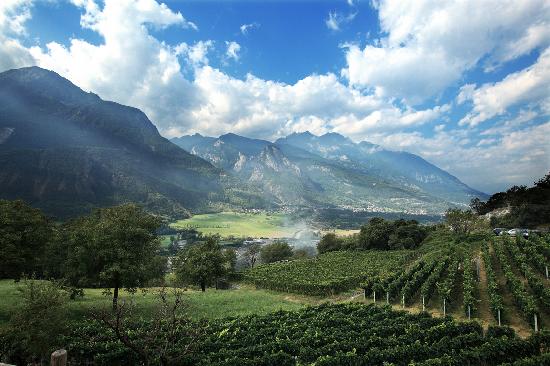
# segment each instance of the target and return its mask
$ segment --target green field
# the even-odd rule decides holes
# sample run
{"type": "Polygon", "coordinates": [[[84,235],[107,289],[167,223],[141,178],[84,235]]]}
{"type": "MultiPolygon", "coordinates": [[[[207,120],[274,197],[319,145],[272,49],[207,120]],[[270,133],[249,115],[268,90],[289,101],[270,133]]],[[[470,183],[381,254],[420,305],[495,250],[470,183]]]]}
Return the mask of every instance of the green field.
{"type": "Polygon", "coordinates": [[[268,237],[272,238],[293,236],[296,232],[300,230],[299,226],[288,222],[286,215],[282,214],[222,212],[220,213],[196,215],[188,219],[180,220],[170,225],[174,228],[179,229],[189,229],[193,228],[204,234],[219,234],[223,237],[233,236],[236,237],[268,237]]]}
{"type": "MultiPolygon", "coordinates": [[[[265,290],[258,290],[245,286],[232,290],[221,290],[209,289],[204,293],[193,290],[186,291],[184,297],[188,315],[195,319],[204,318],[212,319],[232,316],[256,314],[265,314],[279,310],[292,310],[300,308],[307,304],[313,304],[317,300],[298,296],[291,297],[283,294],[265,290]]],[[[103,289],[86,289],[84,298],[69,302],[69,316],[74,320],[80,319],[93,308],[109,308],[112,299],[102,294],[103,289]]],[[[9,320],[10,314],[17,306],[20,300],[18,289],[20,285],[11,280],[0,280],[0,325],[5,323],[9,320]]],[[[121,300],[127,300],[132,299],[135,303],[137,313],[146,316],[152,312],[158,304],[155,289],[150,289],[145,293],[140,291],[132,295],[125,291],[121,292],[121,300]]]]}

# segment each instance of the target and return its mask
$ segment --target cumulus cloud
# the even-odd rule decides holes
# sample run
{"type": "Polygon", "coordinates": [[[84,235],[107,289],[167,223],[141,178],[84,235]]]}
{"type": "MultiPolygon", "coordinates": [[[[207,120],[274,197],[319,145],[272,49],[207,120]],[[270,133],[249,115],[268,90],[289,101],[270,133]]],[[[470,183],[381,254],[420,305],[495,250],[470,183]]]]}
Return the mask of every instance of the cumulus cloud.
{"type": "Polygon", "coordinates": [[[233,41],[230,42],[226,41],[226,47],[227,45],[226,53],[226,57],[229,59],[234,59],[232,60],[238,61],[240,57],[240,54],[239,54],[241,47],[237,42],[233,41]]]}
{"type": "Polygon", "coordinates": [[[495,67],[504,62],[528,53],[538,47],[542,47],[550,42],[550,3],[545,0],[507,1],[493,0],[479,2],[473,1],[416,1],[404,3],[398,0],[373,2],[378,11],[381,30],[388,35],[361,49],[358,45],[350,46],[346,53],[347,67],[342,70],[342,75],[346,76],[352,85],[371,88],[381,95],[403,98],[411,103],[419,103],[439,93],[460,79],[463,73],[477,65],[483,58],[487,68],[495,67]]]}
{"type": "MultiPolygon", "coordinates": [[[[74,2],[83,9],[80,26],[93,30],[103,37],[103,42],[96,45],[80,39],[72,39],[67,47],[55,42],[48,43],[45,48],[34,46],[29,51],[39,66],[56,71],[84,89],[96,92],[103,98],[138,107],[146,112],[161,130],[168,128],[176,121],[183,121],[187,118],[189,106],[194,103],[196,97],[191,84],[181,73],[178,53],[182,49],[174,49],[153,37],[149,32],[149,28],[160,29],[173,26],[194,30],[196,26],[184,18],[181,13],[172,11],[165,5],[152,0],[107,0],[102,7],[92,0],[74,2]]],[[[205,45],[200,44],[188,49],[190,59],[194,62],[205,62],[205,45]]]]}
{"type": "Polygon", "coordinates": [[[525,69],[508,75],[501,81],[494,83],[488,83],[478,88],[474,89],[472,85],[468,85],[462,88],[458,98],[459,103],[470,99],[473,103],[473,111],[460,120],[460,124],[474,126],[496,116],[504,114],[509,107],[516,105],[521,102],[537,103],[542,100],[547,100],[550,95],[550,48],[547,48],[540,56],[535,64],[525,69]]]}
{"type": "Polygon", "coordinates": [[[184,55],[191,65],[195,67],[203,65],[207,65],[209,63],[208,54],[214,47],[214,42],[211,40],[207,40],[205,41],[197,41],[194,45],[189,45],[186,43],[182,43],[178,45],[175,49],[176,55],[184,55]]]}
{"type": "Polygon", "coordinates": [[[4,70],[12,68],[33,65],[34,61],[28,50],[21,44],[19,40],[13,37],[26,35],[25,24],[31,17],[31,10],[32,2],[29,0],[5,0],[0,3],[0,70],[4,70]]]}

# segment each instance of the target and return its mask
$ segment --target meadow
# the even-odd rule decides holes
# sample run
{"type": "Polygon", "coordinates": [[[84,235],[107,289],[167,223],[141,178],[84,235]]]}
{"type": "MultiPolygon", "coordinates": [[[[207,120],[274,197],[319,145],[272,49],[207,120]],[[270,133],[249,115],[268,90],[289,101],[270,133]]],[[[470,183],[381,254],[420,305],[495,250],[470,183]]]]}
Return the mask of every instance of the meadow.
{"type": "Polygon", "coordinates": [[[250,213],[228,212],[196,215],[190,218],[177,221],[169,225],[176,229],[195,229],[204,234],[218,234],[224,237],[234,236],[235,237],[268,237],[272,238],[293,236],[300,229],[298,225],[289,222],[286,215],[278,213],[274,214],[266,213],[250,213]]]}
{"type": "MultiPolygon", "coordinates": [[[[266,314],[279,310],[296,310],[306,305],[318,303],[320,300],[297,295],[293,296],[266,290],[256,289],[249,286],[241,286],[231,290],[221,290],[209,289],[205,292],[189,289],[184,292],[184,299],[187,315],[194,319],[211,319],[256,314],[266,314]]],[[[103,289],[84,289],[85,297],[74,300],[70,300],[68,304],[68,315],[70,319],[77,320],[82,319],[91,309],[110,309],[112,298],[108,295],[103,295],[103,289]]],[[[22,285],[11,280],[0,280],[0,326],[8,321],[10,315],[17,307],[20,300],[18,288],[22,285]]],[[[158,304],[158,289],[150,288],[144,292],[140,290],[133,294],[121,290],[121,301],[132,301],[135,305],[136,315],[142,315],[146,317],[154,312],[158,304]]]]}

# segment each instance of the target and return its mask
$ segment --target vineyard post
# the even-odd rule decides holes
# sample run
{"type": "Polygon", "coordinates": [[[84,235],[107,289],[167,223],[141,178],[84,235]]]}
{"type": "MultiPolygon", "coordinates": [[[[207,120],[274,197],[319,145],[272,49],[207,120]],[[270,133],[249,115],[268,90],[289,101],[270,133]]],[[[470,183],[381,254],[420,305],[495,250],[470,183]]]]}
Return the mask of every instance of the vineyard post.
{"type": "Polygon", "coordinates": [[[538,321],[537,314],[534,314],[534,326],[535,332],[538,332],[538,321]]]}
{"type": "Polygon", "coordinates": [[[546,279],[549,279],[549,272],[547,264],[545,267],[546,279]]]}
{"type": "Polygon", "coordinates": [[[367,297],[367,289],[365,286],[364,291],[364,298],[366,301],[367,297]]]}
{"type": "Polygon", "coordinates": [[[501,311],[500,309],[496,310],[498,311],[498,325],[501,326],[501,311]]]}
{"type": "Polygon", "coordinates": [[[373,294],[373,302],[376,303],[376,292],[374,289],[373,294]]]}
{"type": "Polygon", "coordinates": [[[471,320],[471,309],[469,304],[468,307],[468,320],[471,320]]]}
{"type": "Polygon", "coordinates": [[[447,299],[443,298],[443,315],[445,318],[446,314],[446,300],[447,299]]]}
{"type": "Polygon", "coordinates": [[[425,298],[423,294],[422,296],[422,310],[424,313],[425,309],[425,298]]]}
{"type": "Polygon", "coordinates": [[[389,304],[389,291],[387,291],[386,294],[386,303],[389,304]]]}
{"type": "Polygon", "coordinates": [[[404,310],[405,307],[405,296],[403,293],[402,298],[402,306],[404,310]]]}

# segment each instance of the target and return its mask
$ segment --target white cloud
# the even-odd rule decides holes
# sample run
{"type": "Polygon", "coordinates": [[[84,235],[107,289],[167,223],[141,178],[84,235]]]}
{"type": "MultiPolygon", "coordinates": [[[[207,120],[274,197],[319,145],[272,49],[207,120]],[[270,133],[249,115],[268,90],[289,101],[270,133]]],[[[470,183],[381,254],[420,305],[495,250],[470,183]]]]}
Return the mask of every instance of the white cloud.
{"type": "Polygon", "coordinates": [[[197,41],[195,44],[191,45],[184,43],[179,44],[175,49],[176,55],[182,55],[186,56],[191,65],[195,67],[203,65],[207,65],[209,63],[208,54],[210,50],[214,47],[214,41],[210,40],[205,41],[197,41]]]}
{"type": "Polygon", "coordinates": [[[32,2],[29,0],[3,0],[0,4],[0,70],[4,70],[12,68],[33,65],[34,61],[27,49],[18,40],[13,37],[26,35],[25,24],[31,17],[31,10],[32,2]]]}
{"type": "Polygon", "coordinates": [[[339,31],[342,24],[348,23],[352,21],[358,13],[351,13],[346,16],[337,12],[333,11],[335,12],[330,11],[328,17],[325,21],[326,26],[331,30],[335,31],[339,31]]]}
{"type": "Polygon", "coordinates": [[[349,47],[346,53],[347,67],[341,71],[353,85],[375,89],[379,95],[403,98],[411,103],[418,103],[441,92],[460,79],[463,73],[475,66],[484,58],[488,68],[497,66],[501,63],[528,53],[538,47],[542,47],[550,42],[550,2],[545,0],[505,1],[498,0],[476,1],[420,1],[404,2],[397,0],[374,2],[378,10],[381,28],[388,35],[373,45],[368,45],[362,49],[357,45],[349,47]]]}
{"type": "Polygon", "coordinates": [[[466,125],[474,126],[496,116],[504,114],[509,107],[516,105],[521,102],[538,103],[539,101],[547,99],[550,95],[550,48],[547,48],[541,55],[535,64],[525,69],[508,75],[501,81],[494,83],[485,84],[479,88],[473,89],[471,85],[461,89],[459,96],[459,101],[470,100],[474,103],[473,111],[465,116],[460,122],[461,125],[466,125]]]}
{"type": "Polygon", "coordinates": [[[226,41],[227,50],[226,51],[226,57],[233,60],[238,61],[240,57],[240,54],[239,54],[241,47],[238,43],[234,41],[228,42],[226,41]]]}
{"type": "Polygon", "coordinates": [[[244,24],[243,24],[239,27],[241,32],[243,35],[247,35],[248,34],[250,30],[259,28],[260,26],[260,24],[255,22],[254,23],[244,24]]]}
{"type": "Polygon", "coordinates": [[[399,150],[404,150],[419,154],[431,162],[457,176],[471,186],[489,193],[505,189],[515,184],[523,184],[530,185],[547,172],[550,165],[550,145],[547,140],[550,133],[550,121],[543,124],[529,127],[507,133],[501,136],[483,140],[474,145],[460,143],[468,138],[474,131],[462,130],[442,131],[438,132],[431,138],[424,136],[418,132],[387,134],[383,133],[370,135],[370,140],[387,147],[399,150]]]}
{"type": "MultiPolygon", "coordinates": [[[[77,2],[85,9],[81,19],[81,25],[95,31],[103,37],[103,42],[96,45],[80,39],[71,39],[69,47],[54,42],[48,43],[45,49],[33,46],[30,50],[38,65],[55,71],[66,77],[85,90],[92,90],[104,98],[140,108],[162,129],[168,128],[176,121],[183,121],[187,118],[189,106],[196,101],[191,83],[183,77],[178,59],[178,50],[172,48],[150,35],[148,27],[161,28],[172,26],[194,29],[194,25],[186,20],[180,13],[173,12],[164,5],[151,0],[107,0],[102,8],[92,0],[77,2]]],[[[189,58],[194,62],[204,62],[203,46],[190,47],[189,58]]]]}

